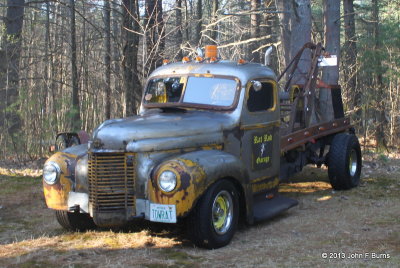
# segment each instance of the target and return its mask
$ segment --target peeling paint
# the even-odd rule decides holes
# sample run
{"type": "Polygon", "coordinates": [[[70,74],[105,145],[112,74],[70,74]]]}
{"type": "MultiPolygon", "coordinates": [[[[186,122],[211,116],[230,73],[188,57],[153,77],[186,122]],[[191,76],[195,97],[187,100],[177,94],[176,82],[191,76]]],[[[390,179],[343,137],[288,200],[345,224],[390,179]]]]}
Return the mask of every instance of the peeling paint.
{"type": "Polygon", "coordinates": [[[75,178],[74,171],[76,163],[78,156],[63,152],[58,152],[49,158],[46,162],[51,161],[56,163],[60,166],[61,174],[59,175],[59,179],[54,185],[50,185],[43,181],[44,193],[45,198],[47,206],[50,208],[58,210],[68,210],[68,194],[72,189],[75,178]]]}
{"type": "Polygon", "coordinates": [[[177,216],[185,216],[192,208],[195,202],[201,195],[204,191],[206,186],[205,181],[206,175],[201,166],[191,160],[178,158],[174,160],[168,161],[162,164],[156,171],[153,178],[149,182],[148,188],[150,195],[150,201],[159,204],[172,204],[176,205],[176,212],[177,216]],[[159,175],[166,170],[174,172],[177,177],[177,187],[171,192],[167,193],[161,190],[158,186],[157,180],[159,175]]]}

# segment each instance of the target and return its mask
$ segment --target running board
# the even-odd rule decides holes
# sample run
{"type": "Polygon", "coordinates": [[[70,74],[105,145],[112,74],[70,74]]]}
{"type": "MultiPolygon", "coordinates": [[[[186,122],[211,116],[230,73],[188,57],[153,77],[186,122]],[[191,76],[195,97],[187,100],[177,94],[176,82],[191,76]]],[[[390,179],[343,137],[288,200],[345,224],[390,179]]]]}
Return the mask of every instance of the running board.
{"type": "Polygon", "coordinates": [[[269,219],[285,211],[294,206],[298,205],[298,201],[290,198],[279,195],[277,195],[271,199],[267,199],[264,195],[254,197],[254,221],[257,222],[269,219]]]}

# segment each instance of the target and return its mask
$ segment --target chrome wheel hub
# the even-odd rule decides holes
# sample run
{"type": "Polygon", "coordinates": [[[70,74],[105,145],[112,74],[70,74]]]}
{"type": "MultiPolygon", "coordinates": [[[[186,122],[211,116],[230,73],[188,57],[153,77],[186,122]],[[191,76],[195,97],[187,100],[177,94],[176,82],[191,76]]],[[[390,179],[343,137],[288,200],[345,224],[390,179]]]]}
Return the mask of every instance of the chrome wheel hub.
{"type": "Polygon", "coordinates": [[[357,154],[355,150],[354,149],[350,152],[349,165],[349,172],[351,176],[354,176],[356,174],[357,168],[357,154]]]}
{"type": "Polygon", "coordinates": [[[222,235],[226,233],[230,228],[232,223],[233,215],[233,201],[230,193],[224,190],[220,192],[215,198],[213,202],[212,209],[212,222],[214,229],[216,233],[222,235]]]}

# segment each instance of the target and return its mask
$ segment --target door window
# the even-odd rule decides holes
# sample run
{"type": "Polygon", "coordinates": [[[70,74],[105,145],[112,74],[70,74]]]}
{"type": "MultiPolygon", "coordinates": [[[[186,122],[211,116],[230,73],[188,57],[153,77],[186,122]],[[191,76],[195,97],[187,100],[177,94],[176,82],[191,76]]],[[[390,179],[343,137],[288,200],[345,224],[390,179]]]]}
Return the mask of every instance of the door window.
{"type": "Polygon", "coordinates": [[[253,112],[266,111],[273,108],[275,106],[274,89],[274,83],[270,82],[262,82],[260,87],[256,88],[258,87],[252,85],[249,90],[249,94],[247,102],[247,105],[249,112],[253,112]]]}

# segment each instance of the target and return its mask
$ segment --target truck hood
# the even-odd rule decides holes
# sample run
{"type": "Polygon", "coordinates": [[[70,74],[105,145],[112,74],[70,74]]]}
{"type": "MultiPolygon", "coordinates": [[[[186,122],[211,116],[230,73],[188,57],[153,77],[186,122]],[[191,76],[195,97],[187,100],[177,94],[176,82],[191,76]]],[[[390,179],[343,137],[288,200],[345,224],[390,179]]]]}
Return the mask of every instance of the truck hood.
{"type": "Polygon", "coordinates": [[[168,113],[156,110],[160,112],[151,111],[143,115],[131,117],[123,119],[115,119],[106,121],[97,128],[94,132],[90,146],[94,150],[106,151],[111,150],[138,152],[165,150],[179,148],[195,147],[204,145],[221,144],[223,141],[223,134],[224,130],[233,129],[236,122],[229,114],[203,111],[192,111],[168,113]]]}

